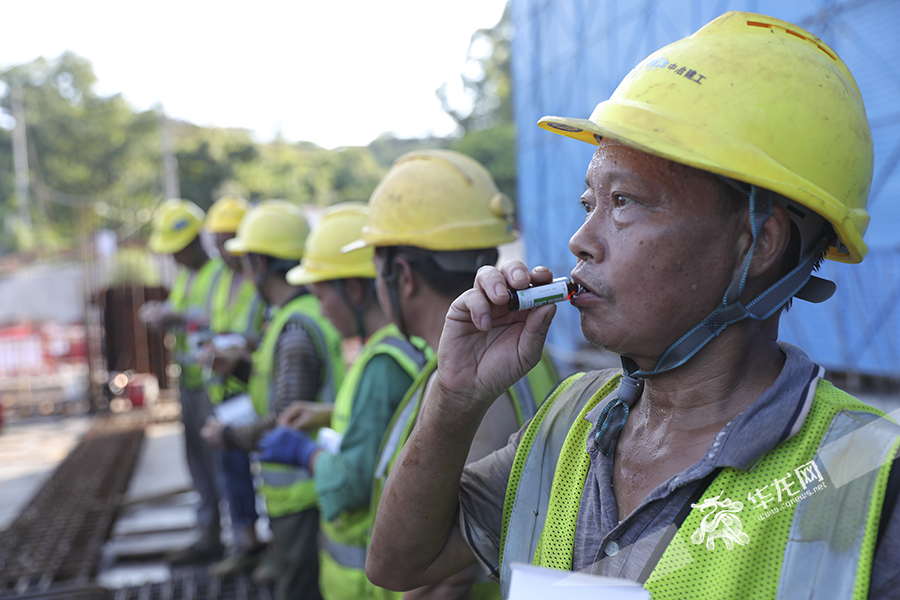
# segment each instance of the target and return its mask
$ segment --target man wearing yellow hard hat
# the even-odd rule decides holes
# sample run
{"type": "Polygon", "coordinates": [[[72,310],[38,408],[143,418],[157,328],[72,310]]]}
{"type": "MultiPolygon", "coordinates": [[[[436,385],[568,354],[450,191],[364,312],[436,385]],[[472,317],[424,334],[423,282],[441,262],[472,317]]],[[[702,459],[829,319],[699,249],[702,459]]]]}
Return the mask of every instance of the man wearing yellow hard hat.
{"type": "Polygon", "coordinates": [[[892,467],[900,442],[900,428],[877,410],[834,388],[800,348],[778,342],[779,315],[793,297],[819,303],[831,295],[835,286],[810,274],[823,258],[855,263],[865,256],[866,203],[872,176],[872,140],[860,92],[844,63],[824,42],[793,24],[758,14],[732,12],[719,17],[691,36],[658,50],[636,67],[588,119],[544,117],[539,124],[550,131],[596,145],[580,201],[586,220],[568,243],[577,263],[571,274],[582,291],[574,298],[586,339],[622,356],[622,369],[578,374],[561,383],[532,422],[498,453],[465,468],[467,447],[495,395],[538,361],[555,306],[510,313],[507,290],[547,282],[552,274],[514,262],[480,270],[475,286],[450,307],[438,354],[439,368],[422,416],[391,476],[375,524],[366,573],[377,583],[402,590],[426,584],[477,562],[509,591],[515,562],[634,580],[658,598],[886,598],[895,596],[900,575],[900,520],[897,513],[898,469],[892,467]],[[685,66],[703,78],[679,75],[669,65],[685,66]]]}
{"type": "Polygon", "coordinates": [[[328,208],[307,240],[305,253],[300,265],[288,272],[287,280],[294,285],[308,285],[320,302],[323,312],[347,340],[359,336],[365,342],[339,391],[332,409],[323,414],[320,404],[292,403],[278,421],[283,424],[261,442],[263,457],[289,464],[302,464],[313,473],[321,513],[320,562],[320,587],[325,600],[355,600],[367,597],[368,583],[364,572],[367,540],[374,516],[374,506],[370,506],[373,479],[379,446],[394,412],[426,360],[426,343],[418,338],[407,339],[383,312],[375,293],[375,270],[372,259],[373,248],[363,248],[347,253],[340,252],[343,246],[357,239],[366,220],[366,205],[347,203],[328,208]],[[319,444],[303,430],[313,430],[320,424],[328,424],[332,438],[329,444],[320,433],[319,444]]]}
{"type": "MultiPolygon", "coordinates": [[[[253,283],[243,277],[239,258],[226,251],[223,244],[235,236],[238,226],[249,207],[246,200],[236,197],[224,197],[211,204],[203,228],[212,235],[221,260],[227,265],[213,290],[210,321],[210,329],[214,334],[201,357],[203,363],[206,388],[216,416],[236,423],[245,415],[251,414],[252,407],[247,390],[247,384],[232,374],[218,372],[216,357],[222,354],[228,355],[257,347],[260,338],[266,305],[253,283]]],[[[235,548],[231,555],[210,567],[210,572],[221,577],[244,571],[251,571],[261,560],[263,546],[257,538],[255,525],[258,518],[256,500],[248,454],[237,449],[220,449],[217,453],[221,488],[228,502],[235,548]]],[[[212,444],[216,439],[207,439],[212,444]]]]}
{"type": "Polygon", "coordinates": [[[175,358],[180,367],[179,390],[188,467],[200,499],[197,509],[197,522],[202,536],[192,546],[167,557],[173,566],[222,558],[222,547],[220,537],[219,490],[216,480],[215,461],[212,450],[200,435],[200,430],[212,410],[205,388],[199,358],[202,344],[208,339],[212,302],[212,292],[225,269],[223,261],[210,259],[199,238],[206,214],[194,202],[178,199],[168,199],[161,204],[154,215],[149,245],[151,251],[158,254],[171,254],[180,268],[166,303],[146,303],[141,310],[141,315],[148,326],[171,329],[176,333],[175,358]]]}
{"type": "MultiPolygon", "coordinates": [[[[359,240],[345,247],[345,251],[374,247],[378,296],[403,334],[422,337],[433,350],[437,348],[449,306],[457,296],[472,286],[477,270],[496,263],[499,245],[514,241],[512,201],[498,190],[488,170],[474,159],[450,150],[413,152],[398,158],[370,197],[368,216],[359,240]]],[[[527,373],[496,393],[497,400],[473,439],[468,440],[467,460],[474,461],[502,447],[514,432],[536,412],[536,406],[556,384],[557,374],[548,357],[527,373]]],[[[434,356],[421,372],[399,406],[380,451],[373,488],[373,505],[378,503],[386,480],[397,462],[401,450],[421,415],[425,390],[430,386],[438,364],[434,356]]],[[[419,595],[471,592],[479,597],[499,597],[499,587],[480,575],[474,567],[437,586],[415,592],[419,595]]]]}
{"type": "MultiPolygon", "coordinates": [[[[318,301],[305,287],[290,285],[285,274],[300,263],[309,229],[306,219],[297,207],[284,201],[270,200],[251,208],[240,222],[235,237],[225,243],[225,250],[240,257],[244,273],[274,311],[259,345],[250,359],[243,357],[234,364],[231,372],[247,381],[250,396],[258,418],[249,424],[230,427],[212,419],[206,426],[207,435],[220,438],[225,447],[251,452],[255,450],[265,433],[275,427],[277,418],[294,401],[333,403],[344,374],[340,333],[321,314],[318,301]]],[[[319,598],[317,538],[319,519],[315,486],[308,469],[260,459],[261,491],[266,501],[277,568],[276,595],[279,600],[319,598]]]]}

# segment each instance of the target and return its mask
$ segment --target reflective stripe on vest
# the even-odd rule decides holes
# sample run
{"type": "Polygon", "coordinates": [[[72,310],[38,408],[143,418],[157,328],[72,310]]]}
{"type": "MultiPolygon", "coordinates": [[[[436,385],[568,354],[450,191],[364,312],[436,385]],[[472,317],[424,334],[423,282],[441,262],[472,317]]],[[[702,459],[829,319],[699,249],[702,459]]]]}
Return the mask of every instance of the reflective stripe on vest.
{"type": "MultiPolygon", "coordinates": [[[[810,412],[799,433],[768,452],[762,461],[748,472],[726,467],[715,479],[668,546],[644,586],[655,595],[703,597],[713,594],[745,593],[755,597],[866,597],[878,519],[891,460],[900,444],[900,428],[872,409],[820,380],[810,412]],[[708,544],[695,540],[712,513],[705,512],[721,497],[751,501],[749,489],[764,489],[768,474],[801,466],[815,464],[825,483],[814,495],[808,489],[802,500],[782,503],[780,513],[748,520],[737,546],[708,544]],[[759,577],[747,576],[747,569],[763,569],[759,577]],[[791,518],[788,530],[778,518],[791,518]],[[781,577],[776,580],[771,570],[780,568],[781,577]]],[[[509,524],[503,547],[501,571],[505,594],[508,590],[508,563],[523,559],[559,569],[571,569],[574,526],[590,460],[585,448],[593,426],[582,418],[614,390],[618,377],[608,380],[597,393],[598,373],[578,380],[571,378],[567,394],[554,394],[554,404],[570,405],[553,412],[568,415],[556,422],[536,418],[534,429],[545,429],[542,439],[527,447],[524,440],[516,457],[504,508],[504,521],[509,524]],[[548,474],[553,482],[549,500],[528,506],[528,491],[546,488],[548,474]],[[531,467],[529,461],[556,463],[569,466],[555,473],[531,467]],[[536,511],[547,515],[545,523],[537,524],[536,511]]]]}
{"type": "Polygon", "coordinates": [[[563,381],[544,403],[526,430],[515,457],[505,498],[501,533],[500,556],[502,597],[508,597],[508,588],[511,575],[511,562],[532,563],[544,525],[550,496],[545,490],[550,488],[556,468],[556,458],[560,454],[567,433],[599,381],[606,381],[601,391],[614,390],[618,382],[617,370],[609,370],[584,376],[583,372],[572,376],[563,381]],[[564,393],[575,400],[564,402],[557,401],[564,393]],[[546,460],[536,457],[537,453],[551,458],[546,460]]]}
{"type": "Polygon", "coordinates": [[[331,539],[326,535],[321,535],[320,540],[321,546],[323,551],[327,552],[330,557],[341,566],[350,569],[364,571],[366,559],[366,550],[365,546],[348,545],[340,544],[331,539]]]}
{"type": "MultiPolygon", "coordinates": [[[[260,334],[264,307],[262,299],[255,287],[250,281],[242,280],[235,296],[231,297],[234,274],[230,268],[225,268],[218,280],[213,295],[210,318],[210,330],[215,333],[237,333],[249,338],[255,338],[260,334]]],[[[212,404],[220,404],[223,400],[247,392],[247,383],[232,375],[224,376],[219,373],[212,373],[205,382],[208,396],[212,404]]]]}
{"type": "MultiPolygon", "coordinates": [[[[171,309],[181,313],[192,313],[191,316],[202,321],[208,321],[210,316],[213,290],[226,265],[221,259],[209,259],[195,272],[184,269],[180,270],[168,298],[171,309]]],[[[201,369],[189,345],[186,332],[182,329],[175,332],[176,338],[174,357],[181,367],[179,382],[183,389],[198,390],[203,389],[203,381],[201,369]]]]}
{"type": "MultiPolygon", "coordinates": [[[[408,438],[417,418],[425,388],[429,378],[437,368],[437,357],[433,356],[416,379],[393,417],[380,453],[375,475],[376,479],[384,479],[389,472],[392,465],[408,438]]],[[[553,389],[556,383],[556,370],[548,354],[545,353],[539,363],[524,377],[515,383],[508,391],[520,427],[535,414],[536,406],[535,398],[544,399],[553,389]]]]}
{"type": "MultiPolygon", "coordinates": [[[[367,590],[381,590],[368,581],[364,572],[368,538],[371,533],[376,506],[370,503],[363,507],[343,511],[335,520],[327,521],[323,518],[320,524],[320,581],[326,600],[353,600],[364,597],[378,597],[388,592],[382,591],[368,595],[367,590]]],[[[338,393],[332,418],[332,428],[342,434],[346,432],[358,393],[358,387],[368,363],[378,355],[388,355],[414,380],[426,361],[426,350],[430,355],[430,350],[425,342],[419,338],[405,339],[395,325],[390,324],[375,332],[367,341],[359,357],[348,373],[338,393]]]]}
{"type": "Polygon", "coordinates": [[[334,410],[331,421],[331,428],[342,434],[346,431],[352,412],[353,403],[361,377],[369,361],[379,354],[388,354],[413,380],[426,363],[425,351],[427,344],[419,338],[414,338],[415,344],[404,338],[396,325],[388,324],[370,336],[356,361],[348,372],[335,400],[334,410]]]}
{"type": "MultiPolygon", "coordinates": [[[[414,381],[395,413],[389,425],[388,432],[383,442],[375,472],[376,481],[385,479],[393,463],[406,441],[418,415],[419,406],[428,380],[437,368],[437,356],[435,355],[428,361],[414,381]]],[[[380,495],[373,500],[373,505],[377,505],[380,500],[380,495]]]]}
{"type": "Polygon", "coordinates": [[[226,268],[220,277],[215,289],[211,306],[210,321],[210,329],[217,333],[238,333],[247,336],[255,336],[260,333],[264,306],[262,299],[253,283],[243,279],[234,297],[231,296],[234,274],[230,269],[226,268]]]}
{"type": "MultiPolygon", "coordinates": [[[[880,476],[882,500],[889,468],[881,468],[895,456],[900,440],[897,429],[891,423],[875,414],[863,412],[841,412],[836,416],[817,453],[816,461],[821,473],[827,474],[836,488],[835,493],[825,497],[827,508],[812,502],[817,496],[798,503],[784,555],[777,599],[845,597],[866,598],[868,589],[868,581],[863,589],[856,575],[861,566],[868,578],[871,567],[871,551],[866,566],[860,564],[866,534],[873,535],[878,528],[866,527],[874,515],[870,513],[880,476]],[[814,578],[810,578],[807,566],[811,560],[821,565],[814,578]],[[842,549],[834,542],[846,533],[852,534],[842,549]],[[823,509],[828,510],[833,518],[823,518],[823,509]]],[[[874,512],[880,512],[881,500],[874,512]]]]}
{"type": "MultiPolygon", "coordinates": [[[[331,426],[339,433],[345,433],[350,418],[362,375],[371,360],[380,355],[389,355],[413,380],[425,362],[425,352],[427,345],[422,339],[414,338],[414,343],[400,337],[402,335],[396,325],[390,324],[380,329],[370,337],[357,361],[351,368],[338,394],[331,426]]],[[[336,544],[359,547],[364,555],[367,542],[367,535],[370,531],[374,520],[374,512],[369,505],[346,511],[333,521],[322,520],[320,528],[324,536],[336,544]]],[[[342,563],[338,558],[334,557],[337,562],[342,563]]]]}
{"type": "MultiPolygon", "coordinates": [[[[287,487],[295,484],[299,482],[310,480],[312,475],[306,468],[298,467],[282,470],[278,470],[268,467],[269,463],[260,463],[266,464],[268,468],[261,469],[260,477],[264,485],[276,487],[287,487]]],[[[280,466],[288,467],[285,464],[280,466]]]]}
{"type": "Polygon", "coordinates": [[[519,427],[523,425],[535,415],[539,406],[547,396],[552,391],[559,380],[558,374],[552,359],[544,348],[541,361],[522,378],[515,383],[508,391],[513,403],[519,427]]]}

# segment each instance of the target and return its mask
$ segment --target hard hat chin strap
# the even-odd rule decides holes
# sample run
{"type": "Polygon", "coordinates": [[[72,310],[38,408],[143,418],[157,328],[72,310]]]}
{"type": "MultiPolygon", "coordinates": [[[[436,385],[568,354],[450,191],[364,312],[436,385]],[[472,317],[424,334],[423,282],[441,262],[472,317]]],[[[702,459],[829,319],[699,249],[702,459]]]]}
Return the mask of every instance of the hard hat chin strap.
{"type": "Polygon", "coordinates": [[[254,270],[254,283],[258,290],[262,291],[266,280],[271,275],[276,275],[281,274],[284,279],[283,274],[298,264],[297,260],[284,259],[262,254],[252,254],[252,256],[258,256],[265,260],[267,265],[265,270],[254,270]]]}
{"type": "Polygon", "coordinates": [[[400,302],[398,285],[399,285],[398,269],[396,262],[401,255],[392,247],[388,247],[384,262],[382,276],[388,290],[393,320],[404,337],[409,338],[410,336],[404,320],[400,302]]]}
{"type": "Polygon", "coordinates": [[[648,377],[671,370],[685,363],[729,325],[747,319],[762,321],[774,315],[807,284],[817,260],[830,245],[830,236],[824,233],[808,252],[800,257],[799,264],[774,284],[746,305],[740,302],[759,235],[772,213],[772,193],[753,185],[750,191],[750,210],[752,242],[740,269],[725,292],[722,302],[713,312],[674,343],[665,351],[654,368],[649,371],[640,370],[634,361],[626,357],[621,357],[625,375],[636,377],[648,377]]]}
{"type": "Polygon", "coordinates": [[[724,293],[722,303],[700,323],[686,333],[665,351],[653,369],[648,371],[641,370],[632,359],[622,356],[623,376],[616,393],[618,397],[611,401],[604,410],[598,423],[595,438],[596,446],[607,455],[612,449],[612,445],[627,420],[628,409],[640,395],[643,385],[642,379],[668,371],[684,364],[729,325],[747,319],[762,321],[770,318],[807,284],[817,260],[831,244],[831,237],[825,233],[805,256],[801,255],[799,264],[787,274],[745,306],[740,302],[759,235],[772,213],[772,193],[753,185],[750,191],[750,211],[752,242],[739,270],[724,293]]]}
{"type": "Polygon", "coordinates": [[[334,284],[337,291],[342,300],[354,315],[356,326],[356,333],[365,341],[368,337],[364,319],[365,312],[371,300],[375,293],[375,287],[374,280],[360,278],[360,281],[366,282],[365,294],[361,303],[358,305],[353,304],[346,289],[345,280],[341,279],[335,280],[334,284]]]}

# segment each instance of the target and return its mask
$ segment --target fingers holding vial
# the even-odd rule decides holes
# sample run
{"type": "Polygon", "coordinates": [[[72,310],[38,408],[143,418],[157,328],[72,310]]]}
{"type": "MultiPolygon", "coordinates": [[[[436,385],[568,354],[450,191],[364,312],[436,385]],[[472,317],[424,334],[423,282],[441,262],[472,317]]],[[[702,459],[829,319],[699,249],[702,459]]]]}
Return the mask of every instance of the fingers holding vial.
{"type": "MultiPolygon", "coordinates": [[[[529,273],[526,266],[520,261],[507,261],[499,269],[492,267],[482,267],[476,277],[475,288],[482,291],[491,304],[505,306],[511,311],[526,310],[571,299],[581,291],[580,286],[567,277],[553,278],[552,273],[547,267],[537,266],[529,273]]],[[[480,322],[475,320],[476,326],[480,322]]]]}

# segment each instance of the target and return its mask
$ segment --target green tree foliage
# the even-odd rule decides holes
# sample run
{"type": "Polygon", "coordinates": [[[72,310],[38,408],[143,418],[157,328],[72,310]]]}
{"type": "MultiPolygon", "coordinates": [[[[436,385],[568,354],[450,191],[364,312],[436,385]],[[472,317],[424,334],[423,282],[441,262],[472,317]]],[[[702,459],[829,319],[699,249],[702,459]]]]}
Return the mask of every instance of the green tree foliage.
{"type": "Polygon", "coordinates": [[[153,260],[149,251],[145,247],[131,247],[119,248],[114,259],[107,282],[109,286],[139,285],[153,287],[161,285],[162,281],[158,266],[153,260]]]}
{"type": "Polygon", "coordinates": [[[448,149],[452,139],[436,137],[404,139],[395,137],[391,134],[382,134],[367,146],[380,166],[386,169],[390,168],[394,161],[402,155],[414,151],[434,149],[448,149]]]}
{"type": "Polygon", "coordinates": [[[476,75],[462,77],[464,87],[471,101],[471,107],[465,111],[452,107],[446,92],[446,85],[437,90],[436,94],[441,101],[443,110],[456,121],[464,135],[451,144],[451,148],[469,155],[478,160],[490,171],[500,189],[515,201],[516,195],[515,139],[515,128],[513,122],[511,72],[511,42],[514,31],[508,2],[498,23],[492,28],[478,30],[471,38],[468,57],[469,63],[475,67],[476,75]]]}
{"type": "Polygon", "coordinates": [[[472,107],[465,112],[452,107],[446,94],[446,84],[437,90],[436,94],[441,102],[443,110],[454,119],[465,133],[487,129],[496,125],[513,122],[511,72],[511,42],[514,31],[508,2],[498,23],[493,28],[479,29],[471,38],[468,54],[468,62],[475,68],[476,74],[472,76],[462,76],[464,88],[471,100],[472,107]]]}
{"type": "Polygon", "coordinates": [[[174,127],[173,133],[180,186],[181,197],[193,201],[205,210],[229,188],[228,184],[236,179],[236,174],[243,165],[252,164],[258,159],[259,152],[248,131],[239,129],[218,129],[204,128],[186,123],[181,123],[174,127]]]}
{"type": "MultiPolygon", "coordinates": [[[[133,244],[135,234],[148,231],[146,226],[163,195],[162,108],[136,112],[120,95],[102,96],[95,92],[96,77],[89,61],[70,52],[51,60],[42,58],[0,72],[0,170],[0,216],[8,226],[0,232],[0,252],[21,249],[16,244],[31,237],[40,251],[54,251],[72,247],[97,227],[117,230],[120,240],[133,244]],[[13,227],[17,213],[12,148],[10,89],[22,86],[28,147],[30,194],[30,219],[34,228],[13,227]]],[[[240,195],[252,201],[279,198],[299,204],[324,206],[347,201],[365,202],[397,156],[422,148],[447,148],[452,140],[439,138],[405,140],[383,135],[368,146],[327,150],[308,142],[292,143],[280,138],[268,143],[256,143],[247,130],[200,127],[183,121],[169,121],[169,131],[178,169],[181,197],[192,200],[205,209],[222,195],[240,195]]],[[[487,162],[496,160],[481,142],[465,150],[487,162]]]]}
{"type": "MultiPolygon", "coordinates": [[[[100,97],[93,90],[96,79],[89,62],[68,51],[55,60],[41,59],[0,72],[0,78],[10,87],[20,84],[23,89],[28,145],[28,158],[31,175],[31,216],[37,232],[35,236],[42,245],[67,246],[83,220],[79,211],[88,209],[92,204],[105,207],[101,212],[102,225],[119,225],[123,220],[133,219],[139,209],[152,206],[158,193],[158,128],[156,115],[151,112],[135,112],[120,96],[100,97]]],[[[13,168],[0,171],[0,205],[6,214],[15,210],[13,168]]],[[[5,131],[0,142],[0,165],[12,165],[10,134],[5,131]]],[[[11,108],[8,92],[1,102],[5,110],[11,108]]],[[[2,241],[7,248],[13,243],[8,237],[2,241]]]]}
{"type": "MultiPolygon", "coordinates": [[[[279,198],[299,204],[312,204],[322,206],[348,201],[366,202],[374,188],[386,172],[367,148],[345,148],[337,150],[326,150],[307,142],[291,144],[279,139],[272,143],[260,146],[255,160],[235,165],[234,176],[229,189],[240,190],[241,194],[253,200],[279,198]]],[[[220,189],[219,196],[224,195],[220,189]]]]}
{"type": "Polygon", "coordinates": [[[451,148],[462,153],[466,154],[479,161],[489,169],[499,189],[515,201],[516,183],[515,128],[512,122],[497,124],[487,129],[471,131],[451,144],[451,148]]]}

